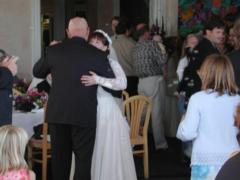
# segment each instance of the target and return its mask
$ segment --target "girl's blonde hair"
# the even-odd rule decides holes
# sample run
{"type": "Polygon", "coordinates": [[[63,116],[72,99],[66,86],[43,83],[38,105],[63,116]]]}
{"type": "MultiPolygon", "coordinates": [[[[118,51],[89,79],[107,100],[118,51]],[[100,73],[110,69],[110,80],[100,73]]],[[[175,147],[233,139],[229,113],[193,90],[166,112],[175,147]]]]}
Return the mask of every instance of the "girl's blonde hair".
{"type": "Polygon", "coordinates": [[[222,55],[214,54],[209,56],[204,60],[204,62],[202,66],[201,66],[199,74],[202,81],[202,88],[203,90],[212,89],[217,92],[221,95],[226,93],[230,95],[236,95],[238,92],[238,88],[235,82],[234,74],[232,65],[230,61],[227,56],[222,55]]]}
{"type": "Polygon", "coordinates": [[[1,127],[0,128],[0,175],[4,175],[7,171],[16,170],[18,170],[24,168],[28,168],[27,164],[24,158],[25,151],[28,140],[28,136],[26,132],[26,131],[21,128],[15,127],[10,125],[6,125],[1,127]]]}

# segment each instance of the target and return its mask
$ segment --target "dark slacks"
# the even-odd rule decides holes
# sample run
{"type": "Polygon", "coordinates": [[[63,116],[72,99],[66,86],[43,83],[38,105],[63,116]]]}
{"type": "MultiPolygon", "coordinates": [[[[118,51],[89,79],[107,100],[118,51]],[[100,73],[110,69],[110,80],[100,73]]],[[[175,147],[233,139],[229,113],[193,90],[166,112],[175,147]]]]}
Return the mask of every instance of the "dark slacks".
{"type": "Polygon", "coordinates": [[[138,95],[138,88],[139,78],[135,76],[127,76],[127,86],[126,91],[128,92],[130,96],[138,95]]]}
{"type": "Polygon", "coordinates": [[[75,125],[55,124],[49,124],[51,138],[52,150],[52,180],[69,180],[70,172],[71,168],[72,152],[74,152],[75,156],[75,169],[74,180],[91,180],[91,162],[95,139],[96,128],[92,127],[80,127],[75,125]]]}

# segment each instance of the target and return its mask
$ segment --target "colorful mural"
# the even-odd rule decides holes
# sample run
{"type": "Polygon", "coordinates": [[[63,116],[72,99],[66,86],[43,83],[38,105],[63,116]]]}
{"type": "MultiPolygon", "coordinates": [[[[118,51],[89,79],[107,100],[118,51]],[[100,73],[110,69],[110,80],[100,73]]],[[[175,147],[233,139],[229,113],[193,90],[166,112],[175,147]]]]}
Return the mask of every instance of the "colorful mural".
{"type": "Polygon", "coordinates": [[[181,36],[185,36],[190,33],[192,32],[196,32],[202,29],[203,29],[203,25],[207,20],[213,16],[216,16],[224,19],[229,16],[230,17],[236,16],[239,12],[240,8],[240,0],[179,0],[179,33],[181,36]]]}

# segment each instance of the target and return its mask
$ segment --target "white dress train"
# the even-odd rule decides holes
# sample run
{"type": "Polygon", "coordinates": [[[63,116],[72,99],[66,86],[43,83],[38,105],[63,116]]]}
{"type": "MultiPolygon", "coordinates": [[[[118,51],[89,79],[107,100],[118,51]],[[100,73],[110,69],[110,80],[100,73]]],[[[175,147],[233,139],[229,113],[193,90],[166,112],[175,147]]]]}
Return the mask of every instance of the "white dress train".
{"type": "Polygon", "coordinates": [[[98,100],[97,117],[97,123],[96,136],[93,155],[92,159],[91,178],[93,180],[137,180],[135,168],[129,135],[129,127],[127,121],[123,115],[121,110],[118,104],[115,100],[112,95],[102,89],[104,88],[100,87],[103,86],[116,90],[124,89],[126,86],[126,77],[121,67],[117,61],[112,59],[109,59],[110,64],[117,79],[110,79],[104,78],[97,76],[97,82],[100,86],[98,87],[97,96],[98,100]]]}

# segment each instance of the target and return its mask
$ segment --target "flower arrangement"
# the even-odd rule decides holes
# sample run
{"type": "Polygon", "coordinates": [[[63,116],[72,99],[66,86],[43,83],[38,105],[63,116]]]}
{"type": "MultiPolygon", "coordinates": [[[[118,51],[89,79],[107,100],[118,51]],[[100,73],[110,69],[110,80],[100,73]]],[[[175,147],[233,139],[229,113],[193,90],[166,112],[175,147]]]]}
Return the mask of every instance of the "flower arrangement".
{"type": "Polygon", "coordinates": [[[13,85],[13,87],[17,92],[18,93],[13,93],[14,95],[14,106],[15,110],[21,110],[19,111],[29,112],[33,110],[34,109],[38,109],[42,108],[47,101],[48,97],[48,94],[45,92],[44,91],[40,92],[35,88],[28,90],[29,84],[25,79],[16,79],[13,85]]]}
{"type": "Polygon", "coordinates": [[[20,110],[22,111],[29,112],[33,110],[34,109],[38,109],[42,108],[47,101],[48,97],[47,93],[43,92],[38,92],[37,89],[32,89],[25,94],[16,96],[15,98],[15,102],[14,106],[16,110],[20,110]]]}
{"type": "Polygon", "coordinates": [[[13,88],[15,89],[21,93],[26,93],[29,86],[29,84],[26,79],[16,79],[13,84],[13,88]]]}

